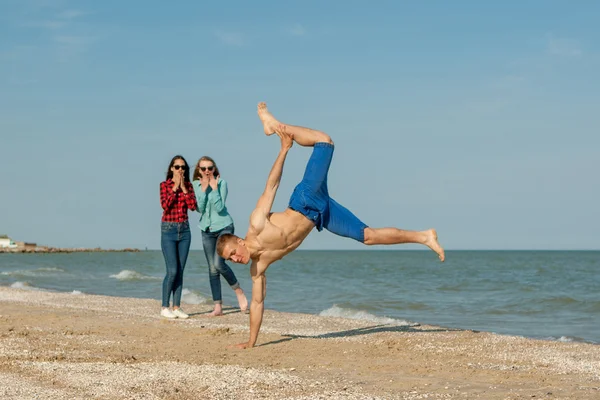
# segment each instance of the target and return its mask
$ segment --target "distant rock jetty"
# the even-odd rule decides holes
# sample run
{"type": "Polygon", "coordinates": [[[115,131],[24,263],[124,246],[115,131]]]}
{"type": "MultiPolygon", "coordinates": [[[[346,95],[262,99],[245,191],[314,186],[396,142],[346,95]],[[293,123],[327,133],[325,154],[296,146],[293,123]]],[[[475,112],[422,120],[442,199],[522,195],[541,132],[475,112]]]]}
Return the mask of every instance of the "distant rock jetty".
{"type": "Polygon", "coordinates": [[[132,248],[116,249],[88,248],[62,248],[43,246],[34,246],[36,247],[18,248],[4,248],[0,247],[0,254],[3,253],[71,253],[94,252],[140,252],[140,250],[132,248]]]}
{"type": "Polygon", "coordinates": [[[31,243],[19,241],[14,241],[8,236],[0,233],[0,253],[63,253],[86,252],[139,252],[139,249],[128,248],[115,250],[113,249],[103,249],[99,247],[95,248],[62,248],[46,246],[40,246],[35,243],[31,243]]]}

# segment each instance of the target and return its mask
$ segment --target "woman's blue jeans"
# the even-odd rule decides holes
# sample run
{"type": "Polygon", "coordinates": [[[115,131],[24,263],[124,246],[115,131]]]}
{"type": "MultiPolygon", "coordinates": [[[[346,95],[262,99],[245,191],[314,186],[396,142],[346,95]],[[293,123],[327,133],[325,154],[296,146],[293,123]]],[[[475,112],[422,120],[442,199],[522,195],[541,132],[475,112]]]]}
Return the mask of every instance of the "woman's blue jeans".
{"type": "Polygon", "coordinates": [[[235,275],[223,258],[219,256],[216,250],[216,244],[219,237],[224,234],[234,234],[234,225],[232,224],[218,231],[212,232],[208,232],[202,231],[202,239],[204,251],[209,268],[209,279],[214,303],[222,303],[221,283],[220,276],[222,275],[234,291],[240,286],[235,275]]]}
{"type": "Polygon", "coordinates": [[[180,223],[176,222],[161,222],[161,247],[165,261],[166,267],[166,275],[163,281],[162,290],[162,307],[169,307],[170,296],[173,295],[173,307],[180,307],[182,291],[183,274],[188,255],[191,242],[191,234],[188,221],[180,223]]]}

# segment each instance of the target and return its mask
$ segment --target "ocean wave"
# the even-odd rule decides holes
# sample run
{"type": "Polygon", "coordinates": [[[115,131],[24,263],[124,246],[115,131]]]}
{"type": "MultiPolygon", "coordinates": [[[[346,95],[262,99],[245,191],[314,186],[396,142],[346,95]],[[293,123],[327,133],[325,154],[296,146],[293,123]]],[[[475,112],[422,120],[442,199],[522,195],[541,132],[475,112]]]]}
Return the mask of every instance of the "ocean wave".
{"type": "Polygon", "coordinates": [[[462,283],[452,284],[443,284],[437,288],[437,290],[442,291],[456,292],[460,292],[468,288],[469,288],[470,284],[467,282],[460,282],[462,283]]]}
{"type": "Polygon", "coordinates": [[[419,324],[412,322],[386,317],[380,317],[361,310],[348,309],[342,308],[334,304],[332,307],[323,311],[319,313],[320,316],[333,317],[338,317],[350,319],[361,320],[369,321],[381,324],[389,324],[411,326],[416,326],[419,324]]]}
{"type": "Polygon", "coordinates": [[[568,343],[572,342],[581,343],[585,343],[598,344],[597,342],[589,340],[584,339],[579,337],[568,336],[564,336],[556,337],[552,336],[544,339],[555,341],[563,342],[568,343]]]}
{"type": "Polygon", "coordinates": [[[584,309],[591,313],[597,314],[600,313],[600,301],[589,301],[584,304],[584,309]]]}
{"type": "Polygon", "coordinates": [[[161,280],[162,278],[146,275],[140,273],[136,271],[130,270],[123,270],[116,274],[111,275],[108,277],[123,281],[130,281],[151,280],[161,280]]]}
{"type": "Polygon", "coordinates": [[[62,273],[66,271],[60,268],[54,267],[42,267],[37,269],[27,270],[4,271],[0,274],[7,276],[18,277],[32,277],[47,276],[51,275],[55,273],[62,273]]]}
{"type": "Polygon", "coordinates": [[[534,309],[524,309],[522,305],[511,305],[504,308],[496,308],[485,311],[480,314],[485,315],[496,315],[503,316],[501,315],[530,316],[534,316],[540,314],[545,314],[548,312],[542,308],[534,309]]]}
{"type": "Polygon", "coordinates": [[[558,296],[556,297],[546,298],[540,299],[535,302],[539,303],[543,303],[555,305],[569,305],[578,303],[582,302],[578,300],[568,296],[558,296]]]}
{"type": "Polygon", "coordinates": [[[190,289],[183,289],[182,292],[182,302],[189,304],[203,304],[205,303],[209,300],[201,294],[197,292],[189,290],[190,289]]]}
{"type": "Polygon", "coordinates": [[[563,342],[571,342],[576,341],[576,338],[565,336],[560,336],[562,337],[558,338],[558,341],[563,342]]]}
{"type": "Polygon", "coordinates": [[[76,295],[82,295],[83,293],[81,291],[77,290],[73,290],[71,293],[71,294],[76,295]]]}
{"type": "Polygon", "coordinates": [[[600,301],[581,298],[579,299],[568,296],[558,296],[554,297],[549,297],[534,299],[529,303],[535,307],[540,307],[544,310],[556,310],[561,309],[576,310],[587,310],[591,312],[596,312],[600,310],[600,301]]]}
{"type": "Polygon", "coordinates": [[[33,286],[27,282],[19,281],[13,283],[9,286],[12,288],[27,290],[36,291],[42,291],[44,290],[33,286]]]}

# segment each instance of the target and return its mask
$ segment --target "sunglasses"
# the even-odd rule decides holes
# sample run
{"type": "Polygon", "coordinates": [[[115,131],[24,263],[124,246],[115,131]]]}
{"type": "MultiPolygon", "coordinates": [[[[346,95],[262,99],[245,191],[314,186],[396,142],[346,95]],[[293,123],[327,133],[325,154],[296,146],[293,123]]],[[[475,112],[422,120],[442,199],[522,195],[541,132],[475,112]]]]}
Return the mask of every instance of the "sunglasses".
{"type": "Polygon", "coordinates": [[[188,168],[184,165],[175,165],[172,167],[176,170],[182,169],[184,170],[188,168]]]}
{"type": "Polygon", "coordinates": [[[204,172],[205,171],[208,169],[208,171],[213,171],[214,167],[215,166],[211,166],[207,167],[199,167],[200,170],[204,172]]]}

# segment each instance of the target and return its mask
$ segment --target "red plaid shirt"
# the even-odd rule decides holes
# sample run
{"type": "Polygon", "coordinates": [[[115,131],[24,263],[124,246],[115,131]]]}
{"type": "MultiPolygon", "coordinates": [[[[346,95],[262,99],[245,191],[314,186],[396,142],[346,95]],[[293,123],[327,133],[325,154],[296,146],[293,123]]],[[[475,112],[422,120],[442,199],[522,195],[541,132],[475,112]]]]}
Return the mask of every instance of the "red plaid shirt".
{"type": "Polygon", "coordinates": [[[169,179],[160,183],[160,199],[163,210],[162,221],[165,222],[184,222],[188,220],[187,209],[194,211],[197,209],[197,203],[193,187],[191,183],[187,181],[186,185],[188,192],[186,195],[179,187],[175,193],[172,189],[175,182],[169,179]]]}

